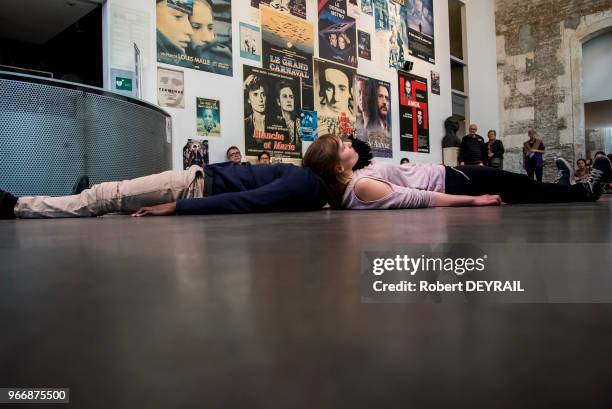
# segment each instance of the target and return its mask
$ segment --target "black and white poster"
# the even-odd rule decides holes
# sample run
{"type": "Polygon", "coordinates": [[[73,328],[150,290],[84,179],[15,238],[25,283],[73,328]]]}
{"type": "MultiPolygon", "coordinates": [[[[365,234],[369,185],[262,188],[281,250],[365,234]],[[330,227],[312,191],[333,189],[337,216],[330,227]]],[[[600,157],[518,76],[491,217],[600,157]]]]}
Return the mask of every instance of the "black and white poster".
{"type": "Polygon", "coordinates": [[[432,94],[440,95],[440,73],[432,70],[431,73],[431,90],[432,94]]]}
{"type": "Polygon", "coordinates": [[[157,70],[157,87],[158,105],[162,107],[179,108],[184,108],[184,75],[183,71],[169,69],[158,67],[157,70]]]}
{"type": "Polygon", "coordinates": [[[319,135],[331,134],[346,137],[354,134],[355,125],[354,94],[353,90],[354,78],[356,74],[355,69],[323,60],[314,59],[314,74],[315,110],[317,111],[318,121],[319,135]]]}
{"type": "Polygon", "coordinates": [[[428,62],[435,65],[434,29],[433,0],[407,0],[406,5],[408,13],[407,14],[409,46],[410,55],[428,62]]]}
{"type": "Polygon", "coordinates": [[[356,102],[356,114],[355,137],[361,140],[368,142],[372,150],[374,157],[379,157],[392,158],[392,126],[391,103],[391,87],[390,83],[356,74],[354,81],[354,90],[356,102]]]}
{"type": "Polygon", "coordinates": [[[287,14],[280,13],[262,4],[260,9],[262,33],[263,67],[279,73],[285,74],[301,79],[301,101],[304,109],[314,110],[312,67],[314,47],[314,28],[312,24],[306,21],[287,14]]]}
{"type": "Polygon", "coordinates": [[[301,159],[301,142],[299,134],[301,103],[299,91],[300,85],[299,78],[283,74],[266,69],[247,66],[243,67],[244,83],[243,81],[244,106],[245,152],[248,158],[255,157],[264,150],[269,152],[273,157],[301,159]]]}
{"type": "Polygon", "coordinates": [[[400,151],[430,153],[429,132],[428,107],[428,88],[427,79],[410,74],[404,71],[398,71],[399,100],[400,126],[400,151]]]}
{"type": "Polygon", "coordinates": [[[162,0],[156,3],[157,53],[157,62],[214,73],[230,76],[232,75],[231,0],[162,0]]]}

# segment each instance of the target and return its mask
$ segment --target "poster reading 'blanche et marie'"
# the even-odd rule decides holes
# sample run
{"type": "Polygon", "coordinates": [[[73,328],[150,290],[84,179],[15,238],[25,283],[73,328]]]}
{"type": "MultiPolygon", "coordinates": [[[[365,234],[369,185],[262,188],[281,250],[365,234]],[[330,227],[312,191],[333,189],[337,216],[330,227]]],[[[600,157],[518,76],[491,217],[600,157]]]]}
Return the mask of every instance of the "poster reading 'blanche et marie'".
{"type": "Polygon", "coordinates": [[[279,73],[286,74],[301,79],[301,99],[303,108],[312,110],[314,106],[313,95],[312,60],[314,49],[314,26],[305,20],[277,12],[271,8],[262,4],[260,8],[262,33],[263,67],[279,73]]]}
{"type": "Polygon", "coordinates": [[[318,22],[319,38],[319,57],[325,59],[338,63],[347,65],[357,67],[356,25],[355,19],[347,15],[347,0],[318,0],[318,13],[319,18],[318,22]]]}
{"type": "Polygon", "coordinates": [[[245,145],[247,159],[252,159],[265,150],[269,152],[273,158],[289,158],[296,159],[298,164],[302,155],[301,142],[299,132],[301,103],[299,94],[300,82],[298,78],[261,68],[252,67],[244,65],[243,69],[244,79],[243,85],[244,99],[244,115],[245,145]]]}
{"type": "Polygon", "coordinates": [[[202,98],[197,97],[196,100],[196,112],[197,116],[196,121],[196,129],[198,136],[217,137],[221,135],[220,114],[220,102],[217,100],[202,98]]]}
{"type": "Polygon", "coordinates": [[[406,0],[406,7],[408,11],[407,17],[410,55],[411,55],[435,65],[434,33],[433,6],[433,0],[406,0]]]}
{"type": "Polygon", "coordinates": [[[410,74],[404,71],[398,71],[398,81],[400,104],[400,151],[429,153],[430,149],[429,138],[428,107],[428,90],[427,79],[410,74]]]}
{"type": "Polygon", "coordinates": [[[356,116],[355,137],[369,143],[374,157],[383,157],[388,158],[392,157],[392,131],[391,108],[391,85],[387,82],[367,77],[360,75],[356,75],[354,80],[354,84],[356,104],[356,116]]]}
{"type": "Polygon", "coordinates": [[[156,2],[157,50],[157,61],[162,63],[214,73],[223,75],[232,76],[231,0],[162,0],[156,2]]]}

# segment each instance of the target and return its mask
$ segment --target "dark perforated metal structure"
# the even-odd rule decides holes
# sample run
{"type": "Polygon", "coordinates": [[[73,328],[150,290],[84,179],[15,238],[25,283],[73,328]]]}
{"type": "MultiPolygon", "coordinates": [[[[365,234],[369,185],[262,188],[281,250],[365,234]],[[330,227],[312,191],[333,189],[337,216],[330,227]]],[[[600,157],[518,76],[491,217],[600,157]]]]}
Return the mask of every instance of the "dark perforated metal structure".
{"type": "Polygon", "coordinates": [[[70,194],[72,186],[80,175],[88,175],[92,183],[133,178],[172,169],[172,152],[170,135],[165,134],[170,116],[160,108],[142,101],[100,89],[66,82],[0,71],[0,188],[18,195],[61,195],[70,194]]]}

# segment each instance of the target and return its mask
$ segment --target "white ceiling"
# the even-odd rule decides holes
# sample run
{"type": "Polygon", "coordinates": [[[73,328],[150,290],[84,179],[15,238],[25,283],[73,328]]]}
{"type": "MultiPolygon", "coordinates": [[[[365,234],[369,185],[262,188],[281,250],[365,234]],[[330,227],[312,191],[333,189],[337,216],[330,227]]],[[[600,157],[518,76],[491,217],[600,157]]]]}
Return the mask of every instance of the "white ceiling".
{"type": "Polygon", "coordinates": [[[106,0],[0,0],[0,38],[7,38],[41,45],[45,43],[94,9],[97,5],[101,4],[106,0]]]}

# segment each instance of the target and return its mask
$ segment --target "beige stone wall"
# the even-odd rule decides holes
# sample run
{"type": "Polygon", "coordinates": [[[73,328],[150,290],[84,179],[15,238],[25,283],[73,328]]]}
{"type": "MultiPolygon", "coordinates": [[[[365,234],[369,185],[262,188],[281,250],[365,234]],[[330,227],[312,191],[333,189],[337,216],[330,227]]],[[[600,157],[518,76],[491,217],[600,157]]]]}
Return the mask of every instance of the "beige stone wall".
{"type": "Polygon", "coordinates": [[[496,25],[498,82],[501,136],[507,151],[505,169],[522,172],[522,143],[527,139],[527,130],[531,127],[537,130],[547,149],[545,157],[545,180],[552,180],[557,172],[554,163],[555,156],[563,156],[572,161],[585,155],[584,109],[581,100],[581,76],[582,42],[590,37],[608,29],[612,30],[612,0],[496,0],[496,25]]]}

